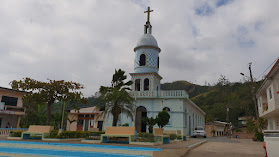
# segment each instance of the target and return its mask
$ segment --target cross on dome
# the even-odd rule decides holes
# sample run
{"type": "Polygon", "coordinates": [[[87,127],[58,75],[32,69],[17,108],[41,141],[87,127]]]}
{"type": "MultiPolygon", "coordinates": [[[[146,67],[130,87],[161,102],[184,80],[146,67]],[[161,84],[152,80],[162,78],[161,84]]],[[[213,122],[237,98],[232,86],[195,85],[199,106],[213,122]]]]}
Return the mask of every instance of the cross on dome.
{"type": "Polygon", "coordinates": [[[153,11],[152,9],[151,11],[149,6],[147,11],[144,11],[144,13],[147,13],[147,23],[149,23],[150,19],[150,12],[154,12],[153,11]]]}

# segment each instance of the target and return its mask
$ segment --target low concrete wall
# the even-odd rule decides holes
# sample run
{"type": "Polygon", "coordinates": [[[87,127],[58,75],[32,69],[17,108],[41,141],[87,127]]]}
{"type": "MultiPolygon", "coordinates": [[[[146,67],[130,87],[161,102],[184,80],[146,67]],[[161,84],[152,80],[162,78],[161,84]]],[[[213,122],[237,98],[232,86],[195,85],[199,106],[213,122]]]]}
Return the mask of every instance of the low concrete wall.
{"type": "Polygon", "coordinates": [[[255,137],[254,133],[248,133],[238,132],[234,132],[232,136],[234,137],[232,138],[236,138],[236,135],[238,135],[238,138],[241,139],[253,139],[255,137]]]}

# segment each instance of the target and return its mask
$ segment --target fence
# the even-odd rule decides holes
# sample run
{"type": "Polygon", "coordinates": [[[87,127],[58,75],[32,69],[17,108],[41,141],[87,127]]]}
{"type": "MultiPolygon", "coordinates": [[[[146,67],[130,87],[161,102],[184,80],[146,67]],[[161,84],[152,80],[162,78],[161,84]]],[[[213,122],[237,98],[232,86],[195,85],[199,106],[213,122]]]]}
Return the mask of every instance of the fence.
{"type": "Polygon", "coordinates": [[[29,129],[27,128],[0,128],[0,137],[5,137],[9,136],[11,131],[26,131],[29,129]]]}

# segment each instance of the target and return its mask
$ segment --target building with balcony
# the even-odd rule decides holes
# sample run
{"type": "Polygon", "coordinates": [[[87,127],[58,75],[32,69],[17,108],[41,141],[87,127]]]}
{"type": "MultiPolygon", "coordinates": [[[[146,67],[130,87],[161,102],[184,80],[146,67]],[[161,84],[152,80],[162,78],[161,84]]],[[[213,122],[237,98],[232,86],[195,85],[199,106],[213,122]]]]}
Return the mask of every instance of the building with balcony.
{"type": "MultiPolygon", "coordinates": [[[[200,126],[204,127],[205,121],[205,112],[200,109],[197,105],[190,100],[188,95],[185,90],[161,90],[160,83],[163,78],[159,74],[159,55],[161,51],[155,38],[152,34],[152,26],[149,20],[149,16],[150,10],[148,10],[148,19],[144,27],[144,33],[138,42],[134,50],[135,54],[134,65],[134,72],[130,73],[133,83],[131,87],[132,88],[131,95],[135,100],[136,108],[135,118],[134,122],[126,116],[121,114],[119,118],[118,124],[121,125],[127,123],[131,126],[135,126],[138,133],[139,132],[147,132],[147,127],[142,121],[143,118],[148,117],[156,117],[158,113],[164,110],[168,111],[170,115],[170,120],[168,124],[164,127],[164,130],[172,130],[183,133],[181,135],[191,135],[195,127],[200,126]]],[[[105,121],[105,126],[112,126],[112,115],[110,118],[105,121]]]]}
{"type": "Polygon", "coordinates": [[[103,129],[103,118],[102,114],[100,117],[99,114],[103,111],[100,111],[95,105],[94,107],[90,107],[82,108],[78,110],[73,109],[68,113],[67,124],[66,130],[71,131],[102,131],[103,129]]]}
{"type": "Polygon", "coordinates": [[[279,130],[279,58],[266,76],[264,81],[263,83],[257,92],[256,95],[258,107],[259,117],[264,117],[268,120],[268,125],[267,129],[270,130],[279,130]]]}
{"type": "Polygon", "coordinates": [[[0,127],[3,128],[19,128],[20,120],[25,114],[25,107],[23,107],[22,99],[25,93],[24,92],[11,89],[2,87],[0,87],[0,127]]]}

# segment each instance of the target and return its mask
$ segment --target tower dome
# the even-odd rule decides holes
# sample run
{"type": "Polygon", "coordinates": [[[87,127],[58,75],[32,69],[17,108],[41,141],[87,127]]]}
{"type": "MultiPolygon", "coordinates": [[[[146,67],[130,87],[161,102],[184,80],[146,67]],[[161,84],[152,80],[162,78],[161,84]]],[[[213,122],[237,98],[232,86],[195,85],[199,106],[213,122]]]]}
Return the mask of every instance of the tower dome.
{"type": "Polygon", "coordinates": [[[137,48],[139,46],[153,46],[158,47],[157,41],[156,40],[152,34],[144,34],[139,40],[137,44],[137,48]]]}

